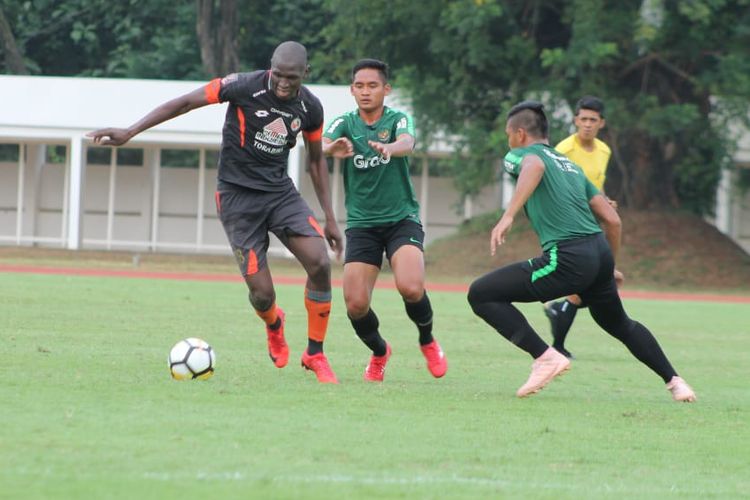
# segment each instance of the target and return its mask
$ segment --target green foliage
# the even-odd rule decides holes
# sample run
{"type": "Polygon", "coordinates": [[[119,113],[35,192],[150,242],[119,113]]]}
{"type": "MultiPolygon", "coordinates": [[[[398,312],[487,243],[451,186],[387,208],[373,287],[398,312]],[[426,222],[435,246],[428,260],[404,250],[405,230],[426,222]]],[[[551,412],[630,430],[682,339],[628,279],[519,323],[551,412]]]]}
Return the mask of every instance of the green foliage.
{"type": "MultiPolygon", "coordinates": [[[[250,0],[240,3],[239,13],[240,19],[240,31],[238,41],[240,61],[244,71],[267,68],[274,48],[284,40],[295,40],[307,46],[311,57],[316,53],[316,47],[320,46],[321,33],[332,13],[323,12],[323,0],[279,0],[272,2],[260,0],[250,0]]],[[[325,70],[312,63],[311,81],[322,82],[326,80],[325,70]]]]}
{"type": "MultiPolygon", "coordinates": [[[[709,212],[720,169],[728,165],[736,137],[730,136],[729,123],[747,123],[750,97],[750,0],[630,0],[602,2],[598,0],[435,0],[428,2],[392,0],[385,9],[382,3],[344,0],[247,0],[238,10],[240,29],[237,43],[243,71],[267,67],[273,48],[282,40],[295,39],[307,45],[311,59],[311,83],[348,84],[351,65],[361,57],[376,57],[391,63],[394,86],[412,107],[420,130],[420,148],[437,138],[456,142],[453,170],[458,188],[467,195],[496,180],[496,162],[506,151],[503,115],[512,104],[526,98],[542,99],[551,110],[571,106],[583,94],[593,94],[605,99],[608,125],[603,137],[614,151],[606,190],[623,204],[639,208],[663,205],[686,207],[701,214],[709,212]]],[[[28,69],[34,74],[185,79],[214,77],[203,73],[195,29],[195,3],[160,0],[48,0],[22,1],[0,0],[28,69]]],[[[551,140],[555,142],[571,132],[560,116],[552,116],[551,140]]]]}
{"type": "Polygon", "coordinates": [[[343,0],[329,0],[326,5],[338,14],[326,30],[326,56],[353,62],[360,57],[376,57],[388,61],[394,69],[395,85],[407,93],[425,145],[431,137],[455,138],[457,151],[454,170],[457,185],[465,193],[472,194],[495,179],[498,154],[505,148],[499,116],[513,101],[526,93],[540,90],[540,69],[534,60],[537,56],[536,37],[552,44],[560,27],[557,11],[559,2],[542,2],[525,5],[495,0],[438,1],[423,3],[396,0],[388,10],[375,3],[362,4],[343,0]]]}
{"type": "MultiPolygon", "coordinates": [[[[327,56],[353,60],[364,55],[386,59],[397,69],[397,85],[409,95],[419,126],[431,136],[440,135],[456,138],[457,155],[454,163],[457,187],[469,195],[493,180],[493,159],[506,153],[503,112],[513,103],[528,97],[541,98],[553,110],[561,100],[571,106],[583,94],[602,96],[607,106],[608,127],[604,137],[613,149],[608,186],[623,204],[641,208],[657,205],[681,206],[701,214],[710,212],[720,169],[728,164],[732,150],[727,124],[730,119],[747,118],[747,103],[750,98],[750,58],[746,57],[750,40],[750,3],[746,0],[697,0],[689,2],[667,2],[659,0],[633,0],[603,3],[597,0],[574,0],[547,2],[514,2],[498,0],[447,0],[419,4],[419,15],[410,2],[395,2],[391,9],[340,0],[328,0],[329,11],[339,13],[326,30],[327,56]],[[732,102],[736,106],[722,106],[721,102],[732,102]]],[[[553,140],[567,136],[567,127],[557,120],[551,134],[553,140]]]]}
{"type": "Polygon", "coordinates": [[[19,3],[3,2],[3,8],[12,26],[16,40],[32,73],[48,75],[92,76],[154,78],[193,78],[199,75],[200,61],[194,29],[194,7],[192,3],[147,0],[130,0],[119,2],[100,0],[36,0],[19,3]]]}
{"type": "MultiPolygon", "coordinates": [[[[9,20],[18,44],[32,73],[48,75],[174,79],[203,79],[216,76],[204,74],[201,63],[198,40],[196,35],[195,2],[173,2],[162,0],[129,0],[118,2],[99,0],[42,0],[17,3],[6,0],[0,3],[9,20]]],[[[312,49],[320,45],[321,34],[328,18],[322,14],[323,0],[279,0],[271,4],[257,0],[248,0],[239,8],[240,28],[237,43],[243,70],[267,68],[273,48],[280,42],[289,39],[299,40],[312,49]]],[[[324,68],[313,71],[313,79],[333,81],[324,68]]]]}
{"type": "Polygon", "coordinates": [[[736,186],[740,194],[744,195],[746,193],[750,190],[750,168],[739,168],[736,174],[736,186]]]}
{"type": "Polygon", "coordinates": [[[0,162],[17,162],[19,157],[19,146],[16,144],[0,144],[0,162]]]}

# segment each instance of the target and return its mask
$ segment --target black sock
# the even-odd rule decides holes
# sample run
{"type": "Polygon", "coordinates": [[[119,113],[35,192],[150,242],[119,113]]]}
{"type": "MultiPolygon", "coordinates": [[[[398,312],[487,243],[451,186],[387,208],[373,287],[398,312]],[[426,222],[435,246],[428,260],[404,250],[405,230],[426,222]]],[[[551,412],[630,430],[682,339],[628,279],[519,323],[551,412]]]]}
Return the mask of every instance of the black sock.
{"type": "Polygon", "coordinates": [[[281,326],[282,322],[280,315],[275,322],[271,325],[268,325],[268,328],[273,331],[277,331],[281,326]]]}
{"type": "Polygon", "coordinates": [[[366,315],[362,318],[356,319],[349,318],[352,325],[357,335],[368,348],[372,351],[375,356],[384,356],[387,351],[386,342],[380,335],[378,330],[379,322],[377,317],[372,309],[369,309],[366,315]]]}
{"type": "Polygon", "coordinates": [[[516,307],[507,302],[481,302],[473,297],[469,300],[475,299],[471,304],[472,308],[477,315],[483,319],[505,338],[529,354],[535,359],[542,355],[549,347],[532,328],[526,319],[516,307]]]}
{"type": "Polygon", "coordinates": [[[557,311],[557,317],[555,323],[555,327],[552,332],[554,340],[553,345],[554,348],[564,347],[565,340],[574,320],[579,307],[573,303],[566,299],[553,305],[557,311]]]}
{"type": "Polygon", "coordinates": [[[307,352],[310,355],[314,355],[323,352],[323,343],[319,341],[311,340],[313,339],[308,339],[308,343],[307,352]]]}
{"type": "Polygon", "coordinates": [[[423,346],[429,344],[434,341],[432,334],[433,316],[433,312],[426,290],[420,301],[412,303],[404,301],[406,312],[408,316],[417,326],[419,333],[419,344],[423,346]]]}
{"type": "Polygon", "coordinates": [[[635,321],[629,320],[629,328],[626,335],[619,337],[634,356],[660,376],[666,384],[677,374],[652,333],[643,325],[635,321]]]}

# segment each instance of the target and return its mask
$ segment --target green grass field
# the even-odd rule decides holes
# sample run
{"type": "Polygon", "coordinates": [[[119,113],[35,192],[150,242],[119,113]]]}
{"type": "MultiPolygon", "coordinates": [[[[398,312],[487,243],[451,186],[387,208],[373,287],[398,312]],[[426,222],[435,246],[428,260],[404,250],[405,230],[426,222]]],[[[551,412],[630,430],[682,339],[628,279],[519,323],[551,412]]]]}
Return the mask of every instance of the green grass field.
{"type": "MultiPolygon", "coordinates": [[[[342,384],[323,386],[298,366],[306,335],[301,286],[278,286],[278,302],[287,310],[287,338],[293,353],[288,366],[280,371],[267,358],[263,326],[249,308],[243,284],[0,273],[1,355],[0,498],[468,498],[491,497],[542,498],[726,498],[746,496],[750,490],[750,401],[748,359],[750,348],[750,305],[628,300],[627,311],[654,331],[677,369],[695,387],[700,401],[693,405],[673,403],[659,378],[632,358],[623,346],[597,329],[587,314],[580,314],[568,344],[577,357],[570,372],[531,399],[519,400],[513,394],[528,376],[531,360],[472,315],[462,293],[431,293],[436,316],[435,333],[449,357],[449,372],[443,380],[431,379],[416,345],[416,334],[395,291],[376,290],[374,305],[394,352],[383,385],[364,384],[361,377],[368,355],[346,321],[340,289],[336,291],[326,351],[342,384]],[[218,357],[216,376],[205,382],[173,382],[165,360],[172,343],[188,336],[202,337],[214,346],[218,357]]],[[[539,305],[523,306],[531,321],[546,336],[547,324],[539,305]]]]}

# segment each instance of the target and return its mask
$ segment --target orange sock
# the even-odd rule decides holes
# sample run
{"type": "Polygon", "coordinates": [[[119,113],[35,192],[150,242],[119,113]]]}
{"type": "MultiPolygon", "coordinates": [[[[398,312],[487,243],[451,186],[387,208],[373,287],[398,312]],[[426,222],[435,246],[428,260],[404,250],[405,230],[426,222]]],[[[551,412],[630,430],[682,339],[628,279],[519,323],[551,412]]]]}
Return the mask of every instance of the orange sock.
{"type": "Polygon", "coordinates": [[[264,321],[266,325],[270,326],[275,324],[277,322],[278,318],[277,306],[276,306],[275,301],[270,308],[265,311],[260,311],[256,310],[256,314],[264,321]]]}
{"type": "Polygon", "coordinates": [[[305,289],[305,304],[308,314],[308,335],[309,339],[322,343],[325,339],[331,307],[331,291],[324,292],[305,289]]]}

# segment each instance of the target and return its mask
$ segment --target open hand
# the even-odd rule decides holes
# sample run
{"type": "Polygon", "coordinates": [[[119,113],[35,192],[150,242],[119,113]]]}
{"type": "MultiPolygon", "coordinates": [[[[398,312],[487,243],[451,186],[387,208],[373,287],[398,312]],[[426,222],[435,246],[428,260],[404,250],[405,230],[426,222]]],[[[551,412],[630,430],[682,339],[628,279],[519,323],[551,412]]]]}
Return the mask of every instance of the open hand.
{"type": "Polygon", "coordinates": [[[327,145],[326,149],[326,153],[336,158],[347,158],[353,156],[353,146],[351,142],[347,137],[341,137],[327,145]]]}
{"type": "Polygon", "coordinates": [[[624,274],[618,270],[616,268],[614,271],[614,277],[617,287],[619,288],[623,285],[624,281],[624,274]]]}
{"type": "Polygon", "coordinates": [[[387,145],[376,141],[368,141],[369,146],[377,152],[382,156],[385,163],[389,162],[391,155],[390,150],[387,145]]]}
{"type": "Polygon", "coordinates": [[[118,128],[105,128],[90,132],[85,136],[92,138],[95,143],[97,144],[109,146],[121,146],[130,140],[131,136],[126,129],[118,128]]]}
{"type": "Polygon", "coordinates": [[[325,237],[330,247],[335,253],[337,261],[340,260],[343,248],[343,240],[336,221],[326,221],[324,229],[325,237]]]}
{"type": "Polygon", "coordinates": [[[504,215],[492,230],[490,243],[491,251],[491,255],[494,256],[496,252],[497,247],[501,245],[505,242],[505,238],[512,226],[513,221],[512,217],[504,215]]]}

